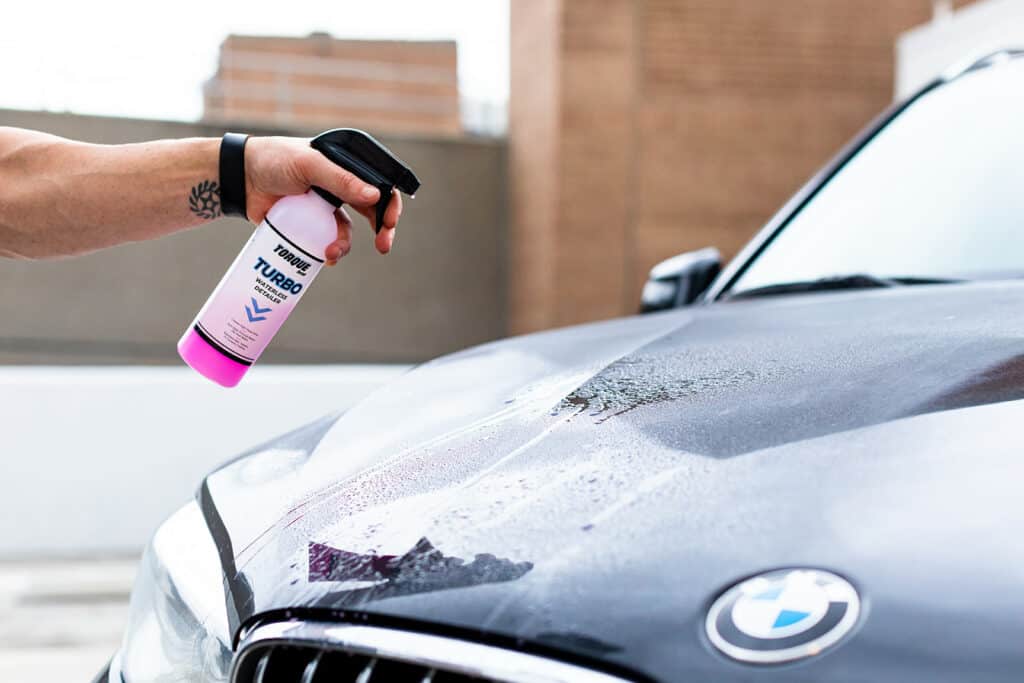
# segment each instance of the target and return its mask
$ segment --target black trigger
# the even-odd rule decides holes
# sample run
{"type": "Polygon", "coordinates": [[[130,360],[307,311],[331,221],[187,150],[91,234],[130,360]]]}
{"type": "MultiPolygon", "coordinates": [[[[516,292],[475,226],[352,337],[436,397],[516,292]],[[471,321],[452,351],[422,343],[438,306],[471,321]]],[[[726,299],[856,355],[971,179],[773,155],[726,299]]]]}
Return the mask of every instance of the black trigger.
{"type": "Polygon", "coordinates": [[[376,220],[374,225],[375,233],[379,233],[382,226],[384,217],[393,195],[394,186],[389,184],[382,184],[377,186],[380,193],[380,199],[376,205],[376,220]]]}

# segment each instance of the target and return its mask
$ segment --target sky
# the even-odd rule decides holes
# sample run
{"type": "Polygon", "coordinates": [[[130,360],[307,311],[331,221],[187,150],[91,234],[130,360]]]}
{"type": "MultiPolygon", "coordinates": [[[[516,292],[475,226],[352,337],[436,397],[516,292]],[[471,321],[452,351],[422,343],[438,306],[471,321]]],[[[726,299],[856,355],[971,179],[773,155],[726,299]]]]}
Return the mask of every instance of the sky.
{"type": "Polygon", "coordinates": [[[323,30],[338,38],[454,39],[458,42],[459,80],[462,96],[479,101],[501,103],[508,98],[508,0],[334,0],[288,0],[284,2],[221,0],[159,2],[108,0],[79,0],[48,2],[31,1],[6,3],[0,29],[0,108],[58,111],[173,120],[196,120],[202,109],[201,86],[216,70],[219,44],[228,33],[299,36],[323,30]]]}

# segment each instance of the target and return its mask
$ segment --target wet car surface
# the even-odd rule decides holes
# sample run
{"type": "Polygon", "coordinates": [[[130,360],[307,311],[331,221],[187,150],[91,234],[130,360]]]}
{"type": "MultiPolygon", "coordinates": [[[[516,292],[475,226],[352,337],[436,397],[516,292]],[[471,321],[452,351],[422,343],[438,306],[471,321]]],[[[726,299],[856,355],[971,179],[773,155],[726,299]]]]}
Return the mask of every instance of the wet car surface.
{"type": "MultiPolygon", "coordinates": [[[[642,320],[655,335],[633,349],[632,320],[578,328],[571,344],[610,350],[597,364],[566,364],[548,344],[567,342],[565,331],[517,341],[514,354],[532,379],[518,389],[492,392],[477,381],[489,365],[506,378],[516,371],[505,345],[497,344],[423,366],[405,379],[465,397],[476,384],[478,414],[440,438],[403,452],[392,444],[406,442],[401,429],[389,436],[373,466],[348,476],[326,475],[323,469],[367,456],[381,430],[380,415],[411,410],[401,380],[333,423],[287,442],[292,464],[278,475],[310,489],[267,532],[255,523],[250,537],[232,520],[234,487],[246,489],[247,458],[209,477],[206,489],[239,552],[234,596],[242,619],[299,605],[453,626],[553,647],[666,681],[683,673],[711,677],[739,667],[710,651],[699,634],[707,602],[733,580],[773,566],[836,567],[862,585],[874,612],[848,644],[811,666],[758,671],[767,680],[816,680],[850,671],[873,681],[904,667],[937,682],[1008,670],[1021,656],[1013,613],[1022,614],[1018,585],[1024,548],[1005,542],[1024,521],[1024,507],[1016,504],[1023,469],[1011,436],[1024,392],[1021,360],[1023,324],[1014,319],[1024,286],[988,284],[814,296],[765,304],[736,303],[642,320]]],[[[248,517],[255,503],[242,499],[236,514],[248,517]]],[[[253,456],[273,458],[278,445],[253,456]]]]}
{"type": "MultiPolygon", "coordinates": [[[[1012,274],[972,272],[989,261],[1024,266],[1015,193],[1006,180],[991,202],[972,193],[933,199],[947,213],[963,204],[984,204],[985,222],[948,221],[931,232],[902,220],[879,227],[873,221],[892,181],[867,164],[884,139],[900,145],[927,129],[899,124],[923,116],[975,116],[979,130],[1014,121],[1013,111],[995,114],[975,104],[979,93],[1020,103],[1021,58],[987,61],[931,86],[884,117],[795,198],[712,284],[699,305],[494,342],[424,364],[355,406],[244,454],[205,478],[195,499],[159,530],[146,556],[124,645],[114,665],[129,683],[169,670],[185,680],[229,680],[237,654],[263,626],[315,623],[327,649],[332,624],[363,625],[497,646],[633,681],[1014,681],[1024,669],[1024,554],[1018,437],[1024,423],[1024,280],[1012,274]],[[785,568],[818,569],[845,580],[859,598],[854,627],[822,650],[812,647],[788,663],[765,665],[742,661],[710,643],[706,623],[714,601],[744,580],[785,568]],[[852,173],[857,191],[836,199],[833,179],[852,173]],[[806,259],[806,244],[817,245],[821,260],[806,259]],[[968,101],[955,101],[960,76],[968,101]],[[966,272],[945,272],[960,259],[966,272]],[[873,258],[886,270],[867,272],[873,258]]],[[[956,166],[990,179],[994,158],[956,166]]],[[[960,145],[968,154],[982,143],[980,132],[960,145]]],[[[372,661],[353,680],[374,680],[372,661]]]]}

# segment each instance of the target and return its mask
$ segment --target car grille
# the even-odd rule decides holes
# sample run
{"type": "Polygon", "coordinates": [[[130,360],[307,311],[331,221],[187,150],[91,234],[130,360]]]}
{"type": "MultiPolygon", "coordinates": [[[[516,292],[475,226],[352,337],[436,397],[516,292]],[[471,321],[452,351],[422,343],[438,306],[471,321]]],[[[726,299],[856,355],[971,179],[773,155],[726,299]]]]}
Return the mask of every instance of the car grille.
{"type": "Polygon", "coordinates": [[[518,683],[627,683],[623,679],[589,669],[538,656],[462,640],[399,630],[357,625],[290,621],[259,626],[247,635],[240,648],[232,670],[231,683],[478,683],[482,681],[518,683]]]}
{"type": "Polygon", "coordinates": [[[407,681],[419,683],[464,683],[481,680],[467,675],[439,672],[433,668],[391,660],[387,660],[341,652],[324,651],[312,646],[298,646],[282,645],[262,648],[260,653],[244,671],[240,671],[236,680],[257,683],[299,682],[306,683],[330,682],[345,683],[368,683],[378,681],[407,681]]]}

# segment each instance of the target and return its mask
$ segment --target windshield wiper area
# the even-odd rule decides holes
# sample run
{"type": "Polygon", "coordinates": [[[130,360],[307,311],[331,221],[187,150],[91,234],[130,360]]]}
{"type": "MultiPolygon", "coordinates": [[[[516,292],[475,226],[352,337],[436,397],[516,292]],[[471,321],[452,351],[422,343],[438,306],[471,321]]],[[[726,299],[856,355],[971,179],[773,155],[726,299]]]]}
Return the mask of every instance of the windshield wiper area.
{"type": "Polygon", "coordinates": [[[929,277],[881,277],[864,273],[846,275],[830,276],[814,280],[798,281],[768,285],[729,293],[722,298],[730,300],[799,293],[893,287],[924,284],[946,284],[963,281],[958,279],[929,277]]]}

